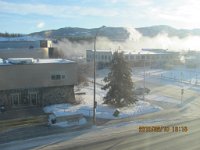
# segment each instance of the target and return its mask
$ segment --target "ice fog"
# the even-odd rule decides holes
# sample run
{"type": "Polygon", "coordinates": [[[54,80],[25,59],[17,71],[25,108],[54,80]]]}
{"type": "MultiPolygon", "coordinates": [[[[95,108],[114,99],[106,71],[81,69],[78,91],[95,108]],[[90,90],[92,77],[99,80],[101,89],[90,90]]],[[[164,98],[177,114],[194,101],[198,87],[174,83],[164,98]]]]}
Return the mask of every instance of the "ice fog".
{"type": "MultiPolygon", "coordinates": [[[[144,36],[132,27],[128,27],[124,28],[129,32],[129,38],[122,42],[116,41],[112,41],[105,37],[97,37],[96,45],[96,49],[111,50],[135,51],[143,48],[162,49],[167,49],[171,51],[175,51],[200,50],[200,36],[193,36],[188,35],[188,36],[184,38],[180,38],[176,36],[172,37],[169,37],[167,33],[158,34],[157,36],[153,37],[148,37],[144,36]]],[[[85,41],[77,42],[72,42],[66,39],[64,39],[53,46],[57,47],[60,51],[62,51],[66,58],[75,57],[80,57],[85,56],[85,51],[88,49],[93,49],[94,45],[94,42],[90,41],[90,42],[85,41]]]]}

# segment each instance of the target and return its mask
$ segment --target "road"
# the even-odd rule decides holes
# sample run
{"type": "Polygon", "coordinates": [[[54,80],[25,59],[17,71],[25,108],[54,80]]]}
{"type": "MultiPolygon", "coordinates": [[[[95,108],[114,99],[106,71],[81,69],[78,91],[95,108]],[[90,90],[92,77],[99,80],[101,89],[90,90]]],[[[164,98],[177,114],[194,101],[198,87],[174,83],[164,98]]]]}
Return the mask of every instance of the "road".
{"type": "Polygon", "coordinates": [[[11,150],[15,149],[20,150],[34,149],[37,150],[57,149],[82,150],[93,150],[112,149],[116,150],[117,149],[121,150],[126,149],[145,149],[149,150],[154,149],[168,149],[169,145],[173,149],[178,148],[176,149],[182,148],[182,150],[187,149],[192,146],[192,148],[199,148],[200,130],[200,119],[196,119],[188,120],[190,119],[174,120],[169,120],[167,119],[174,110],[160,112],[153,114],[149,114],[136,118],[132,118],[132,120],[122,120],[122,122],[116,122],[114,121],[101,127],[95,127],[81,131],[77,131],[70,133],[65,133],[46,136],[25,140],[15,141],[8,143],[4,144],[0,144],[0,150],[11,150]],[[172,132],[170,129],[170,132],[160,132],[162,133],[154,132],[139,132],[139,126],[168,126],[171,130],[174,125],[188,128],[188,132],[172,132]],[[165,121],[157,119],[162,117],[165,121]]]}
{"type": "MultiPolygon", "coordinates": [[[[199,141],[200,137],[200,119],[194,119],[196,120],[182,122],[175,125],[181,127],[183,126],[188,128],[188,132],[172,132],[171,130],[168,132],[142,132],[142,133],[138,131],[138,126],[129,126],[121,127],[116,129],[111,128],[84,134],[69,140],[58,143],[51,144],[44,147],[38,147],[34,149],[44,150],[59,149],[68,150],[66,149],[73,150],[130,150],[169,150],[167,149],[176,150],[200,150],[200,145],[199,141]]],[[[168,124],[167,126],[171,129],[173,125],[168,124]]]]}

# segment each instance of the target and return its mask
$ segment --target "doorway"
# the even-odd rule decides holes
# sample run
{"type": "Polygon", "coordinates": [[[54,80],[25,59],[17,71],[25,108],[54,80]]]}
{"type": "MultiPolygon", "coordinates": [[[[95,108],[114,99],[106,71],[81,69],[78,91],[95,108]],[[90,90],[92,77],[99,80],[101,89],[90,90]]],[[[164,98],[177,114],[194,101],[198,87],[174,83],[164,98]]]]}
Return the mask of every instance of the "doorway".
{"type": "Polygon", "coordinates": [[[30,92],[29,95],[29,99],[30,105],[37,105],[38,96],[37,92],[30,92]]]}
{"type": "Polygon", "coordinates": [[[12,106],[17,106],[21,103],[19,103],[20,97],[19,93],[14,93],[16,94],[12,94],[11,97],[12,106]]]}

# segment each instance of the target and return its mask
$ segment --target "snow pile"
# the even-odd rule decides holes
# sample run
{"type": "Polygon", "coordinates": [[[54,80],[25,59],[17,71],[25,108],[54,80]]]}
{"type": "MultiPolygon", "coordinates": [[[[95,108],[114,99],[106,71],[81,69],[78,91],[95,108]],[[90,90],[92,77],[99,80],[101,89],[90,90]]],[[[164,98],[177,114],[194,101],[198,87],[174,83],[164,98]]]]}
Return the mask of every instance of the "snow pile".
{"type": "Polygon", "coordinates": [[[119,110],[123,112],[121,115],[121,118],[123,118],[123,114],[125,118],[126,116],[127,115],[132,116],[136,116],[149,113],[155,112],[163,110],[164,109],[158,106],[153,105],[148,102],[140,101],[138,101],[135,106],[129,106],[127,110],[127,108],[123,108],[119,110]]]}
{"type": "Polygon", "coordinates": [[[65,103],[67,104],[59,104],[47,106],[43,108],[44,112],[46,113],[50,113],[59,112],[60,109],[64,109],[72,105],[65,103]]]}
{"type": "MultiPolygon", "coordinates": [[[[97,118],[112,119],[123,118],[136,116],[149,113],[156,112],[162,110],[162,108],[157,106],[151,105],[150,103],[141,101],[138,101],[136,104],[131,106],[118,109],[120,112],[119,116],[118,117],[114,117],[113,114],[116,109],[116,108],[103,104],[98,105],[96,111],[96,116],[97,118]]],[[[92,107],[86,105],[82,105],[82,104],[74,106],[67,104],[59,104],[55,105],[47,106],[43,110],[47,113],[53,113],[57,115],[55,116],[73,115],[78,114],[82,114],[85,116],[92,117],[92,107]]]]}
{"type": "Polygon", "coordinates": [[[66,127],[77,126],[75,125],[79,126],[77,125],[83,125],[87,123],[87,120],[84,118],[83,118],[78,121],[73,122],[67,121],[60,122],[53,124],[53,126],[66,127]]]}

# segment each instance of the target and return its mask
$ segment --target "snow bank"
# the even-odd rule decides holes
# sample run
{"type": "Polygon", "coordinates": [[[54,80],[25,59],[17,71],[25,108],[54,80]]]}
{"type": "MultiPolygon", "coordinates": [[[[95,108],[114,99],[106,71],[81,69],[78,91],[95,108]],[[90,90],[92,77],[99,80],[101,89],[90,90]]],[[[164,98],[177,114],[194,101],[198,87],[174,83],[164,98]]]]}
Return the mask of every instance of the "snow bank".
{"type": "Polygon", "coordinates": [[[83,125],[87,123],[87,120],[84,118],[83,118],[78,121],[73,122],[67,121],[59,122],[52,125],[52,126],[65,127],[69,127],[74,126],[83,125]]]}
{"type": "MultiPolygon", "coordinates": [[[[162,108],[157,106],[151,105],[150,103],[141,101],[138,101],[135,105],[131,105],[131,106],[118,109],[120,112],[119,116],[118,117],[114,117],[113,114],[116,109],[116,108],[103,104],[97,106],[96,112],[96,116],[97,118],[112,119],[123,118],[136,116],[149,113],[156,112],[162,110],[162,108]]],[[[92,117],[92,108],[88,107],[87,109],[86,106],[87,105],[78,105],[74,106],[67,104],[61,104],[57,105],[46,106],[43,110],[47,113],[53,113],[57,115],[55,116],[63,116],[68,115],[83,114],[84,116],[91,117],[92,117]]]]}

